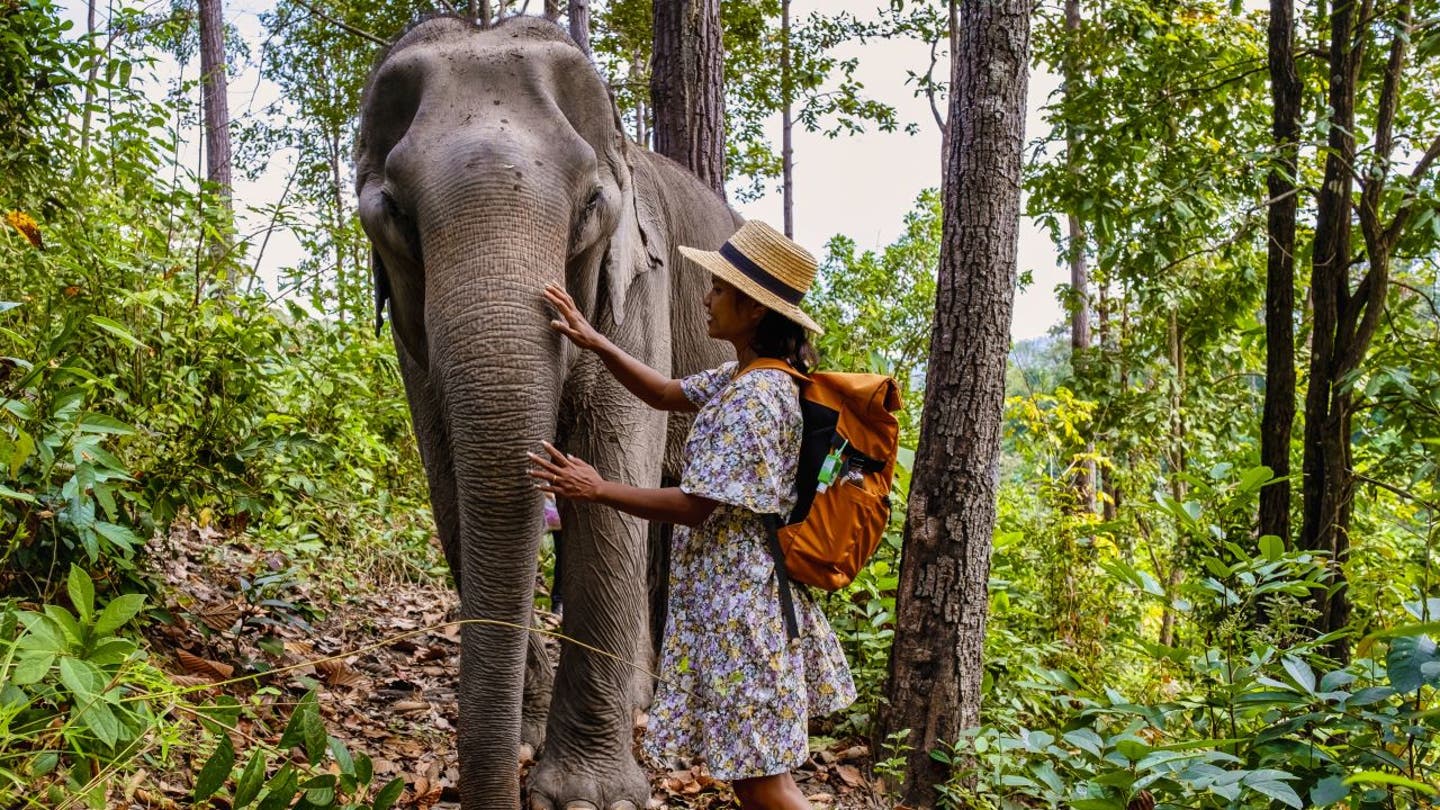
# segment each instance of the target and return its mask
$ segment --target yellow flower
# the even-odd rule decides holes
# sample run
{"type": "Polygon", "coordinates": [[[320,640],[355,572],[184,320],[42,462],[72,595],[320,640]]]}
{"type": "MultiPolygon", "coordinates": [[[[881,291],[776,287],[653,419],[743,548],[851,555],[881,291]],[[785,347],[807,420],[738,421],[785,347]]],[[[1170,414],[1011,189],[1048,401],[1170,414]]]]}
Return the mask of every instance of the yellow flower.
{"type": "Polygon", "coordinates": [[[37,224],[34,219],[24,212],[17,210],[11,210],[5,217],[6,221],[27,239],[35,248],[43,248],[42,238],[37,224]]]}

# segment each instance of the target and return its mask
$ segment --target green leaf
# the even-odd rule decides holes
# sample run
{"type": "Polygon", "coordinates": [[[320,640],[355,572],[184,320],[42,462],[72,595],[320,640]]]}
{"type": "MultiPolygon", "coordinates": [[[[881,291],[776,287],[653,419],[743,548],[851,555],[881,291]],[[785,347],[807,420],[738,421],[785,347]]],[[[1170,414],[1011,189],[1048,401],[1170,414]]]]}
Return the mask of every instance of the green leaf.
{"type": "Polygon", "coordinates": [[[328,807],[334,803],[335,795],[335,776],[331,774],[323,774],[312,778],[301,785],[301,789],[305,794],[306,801],[317,807],[328,807]]]}
{"type": "Polygon", "coordinates": [[[1316,676],[1309,664],[1292,656],[1286,656],[1282,662],[1285,669],[1304,691],[1310,694],[1314,694],[1316,683],[1316,676]]]}
{"type": "Polygon", "coordinates": [[[121,627],[137,615],[144,606],[145,596],[140,594],[124,594],[112,600],[104,609],[96,621],[94,631],[96,636],[106,635],[121,627]]]}
{"type": "Polygon", "coordinates": [[[1349,787],[1338,776],[1331,776],[1319,780],[1312,789],[1310,793],[1310,799],[1313,805],[1321,807],[1336,803],[1344,799],[1349,794],[1349,787]]]}
{"type": "Polygon", "coordinates": [[[264,783],[265,770],[264,749],[256,748],[252,753],[251,757],[244,770],[237,780],[234,793],[233,810],[238,810],[251,802],[255,799],[264,783]]]}
{"type": "Polygon", "coordinates": [[[280,810],[290,807],[298,791],[296,774],[293,766],[287,763],[268,781],[266,796],[258,806],[258,810],[280,810]]]}
{"type": "Polygon", "coordinates": [[[373,778],[373,763],[370,757],[363,752],[356,755],[355,760],[355,777],[358,784],[362,786],[369,784],[373,778]]]}
{"type": "Polygon", "coordinates": [[[95,592],[93,582],[87,572],[79,566],[72,563],[67,580],[67,589],[72,605],[76,609],[80,622],[86,625],[91,624],[94,613],[94,602],[95,592]]]}
{"type": "Polygon", "coordinates": [[[90,322],[135,348],[146,348],[145,344],[136,338],[120,323],[106,317],[91,314],[88,318],[90,322]]]}
{"type": "Polygon", "coordinates": [[[44,679],[48,674],[57,654],[52,652],[31,651],[17,656],[16,668],[12,671],[10,679],[12,683],[18,686],[24,686],[37,683],[44,679]]]}
{"type": "Polygon", "coordinates": [[[1272,799],[1299,810],[1304,806],[1300,796],[1285,782],[1297,778],[1292,775],[1281,771],[1270,769],[1252,771],[1241,780],[1241,784],[1272,799]]]}
{"type": "Polygon", "coordinates": [[[20,638],[16,645],[20,650],[37,650],[55,653],[65,653],[69,649],[65,639],[64,631],[49,616],[25,611],[18,614],[19,620],[25,626],[27,633],[20,638]]]}
{"type": "Polygon", "coordinates": [[[107,667],[116,665],[125,661],[137,648],[136,644],[128,639],[113,637],[100,643],[86,656],[86,660],[100,667],[107,667]]]}
{"type": "Polygon", "coordinates": [[[1098,759],[1103,756],[1104,741],[1094,730],[1087,728],[1081,728],[1063,734],[1063,740],[1098,759]]]}
{"type": "Polygon", "coordinates": [[[1267,561],[1272,562],[1279,560],[1283,554],[1284,550],[1284,545],[1279,537],[1272,535],[1264,535],[1259,538],[1259,548],[1262,555],[1267,561]]]}
{"type": "Polygon", "coordinates": [[[1344,779],[1344,784],[1348,785],[1361,784],[1376,784],[1403,787],[1430,795],[1440,795],[1440,791],[1435,786],[1414,780],[1400,775],[1377,771],[1363,771],[1351,775],[1344,779]]]}
{"type": "Polygon", "coordinates": [[[77,427],[81,432],[90,433],[122,435],[132,435],[136,433],[135,428],[109,416],[93,413],[87,413],[80,418],[77,427]]]}
{"type": "Polygon", "coordinates": [[[60,660],[59,666],[61,682],[73,693],[79,703],[83,703],[99,697],[107,685],[107,681],[103,673],[95,666],[87,661],[64,655],[60,660]]]}
{"type": "Polygon", "coordinates": [[[5,498],[33,504],[38,504],[39,502],[34,496],[24,492],[20,492],[0,483],[0,498],[5,498]]]}
{"type": "Polygon", "coordinates": [[[1434,639],[1427,635],[1397,637],[1391,642],[1386,661],[1390,682],[1401,694],[1415,691],[1425,684],[1440,685],[1440,672],[1432,665],[1440,664],[1440,652],[1434,639]]]}
{"type": "Polygon", "coordinates": [[[205,801],[223,786],[233,767],[235,759],[235,753],[228,735],[222,734],[218,745],[197,776],[192,800],[197,803],[205,801]]]}
{"type": "Polygon", "coordinates": [[[70,612],[57,605],[48,604],[44,606],[44,613],[55,622],[63,632],[69,649],[78,649],[84,640],[85,631],[70,612]]]}
{"type": "Polygon", "coordinates": [[[342,740],[330,735],[327,742],[331,753],[343,774],[354,776],[356,772],[355,763],[350,753],[342,740]]]}
{"type": "Polygon", "coordinates": [[[371,810],[390,810],[403,792],[405,784],[402,777],[397,777],[386,784],[376,795],[371,806],[371,810]]]}
{"type": "Polygon", "coordinates": [[[316,692],[312,689],[302,699],[296,707],[279,744],[282,749],[300,746],[304,748],[307,758],[312,764],[318,763],[326,748],[327,735],[319,712],[316,692]]]}
{"type": "Polygon", "coordinates": [[[141,539],[128,528],[121,525],[102,521],[97,521],[94,526],[95,532],[99,534],[114,545],[120,547],[129,553],[142,543],[141,539]]]}

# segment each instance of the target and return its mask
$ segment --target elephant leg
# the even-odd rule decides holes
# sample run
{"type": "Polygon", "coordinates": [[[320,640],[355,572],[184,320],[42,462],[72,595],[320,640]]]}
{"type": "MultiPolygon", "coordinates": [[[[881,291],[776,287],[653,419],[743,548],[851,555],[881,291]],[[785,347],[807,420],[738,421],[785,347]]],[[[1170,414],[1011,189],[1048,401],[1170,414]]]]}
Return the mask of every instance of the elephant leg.
{"type": "Polygon", "coordinates": [[[433,515],[442,549],[458,590],[461,586],[461,568],[459,550],[460,535],[457,491],[448,431],[426,372],[407,352],[397,336],[394,341],[419,449],[426,473],[433,515]]]}
{"type": "MultiPolygon", "coordinates": [[[[561,649],[542,757],[528,778],[529,807],[545,810],[644,808],[649,796],[648,780],[633,756],[633,711],[642,697],[636,689],[650,680],[636,666],[647,668],[652,655],[647,618],[648,523],[607,507],[563,502],[561,515],[567,542],[565,566],[561,567],[566,602],[561,649]]],[[[659,453],[663,416],[622,404],[618,397],[607,400],[612,406],[579,421],[564,450],[593,463],[605,478],[650,487],[659,482],[659,453]]]]}
{"type": "MultiPolygon", "coordinates": [[[[554,681],[554,665],[545,636],[532,631],[528,639],[524,684],[522,697],[521,732],[522,745],[529,747],[532,756],[540,751],[545,735],[545,727],[548,717],[554,681]]],[[[539,624],[532,620],[532,628],[539,624]]]]}

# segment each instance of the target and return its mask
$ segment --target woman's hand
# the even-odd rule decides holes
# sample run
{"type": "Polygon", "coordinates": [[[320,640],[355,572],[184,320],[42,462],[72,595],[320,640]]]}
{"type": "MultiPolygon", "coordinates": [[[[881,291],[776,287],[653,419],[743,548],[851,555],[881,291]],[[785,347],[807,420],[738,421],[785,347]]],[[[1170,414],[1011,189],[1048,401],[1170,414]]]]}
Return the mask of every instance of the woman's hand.
{"type": "Polygon", "coordinates": [[[548,442],[541,442],[548,455],[548,459],[534,453],[526,455],[535,466],[526,472],[534,479],[535,486],[542,491],[577,501],[598,501],[600,487],[605,481],[592,466],[580,459],[562,453],[548,442]]]}
{"type": "Polygon", "coordinates": [[[561,317],[551,321],[552,328],[568,337],[577,346],[583,349],[594,350],[603,345],[605,339],[586,319],[580,312],[568,292],[553,282],[547,284],[543,293],[545,300],[555,308],[561,317]]]}

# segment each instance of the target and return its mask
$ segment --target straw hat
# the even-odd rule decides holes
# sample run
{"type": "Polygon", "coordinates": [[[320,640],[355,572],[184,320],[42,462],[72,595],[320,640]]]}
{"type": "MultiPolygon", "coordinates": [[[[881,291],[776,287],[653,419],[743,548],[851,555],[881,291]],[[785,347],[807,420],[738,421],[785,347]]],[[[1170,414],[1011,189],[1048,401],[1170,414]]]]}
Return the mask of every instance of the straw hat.
{"type": "Polygon", "coordinates": [[[752,299],[812,332],[823,335],[823,329],[797,306],[813,283],[817,269],[817,261],[809,252],[765,223],[753,220],[743,224],[718,251],[706,251],[684,246],[678,248],[682,254],[713,274],[732,284],[752,299]]]}

